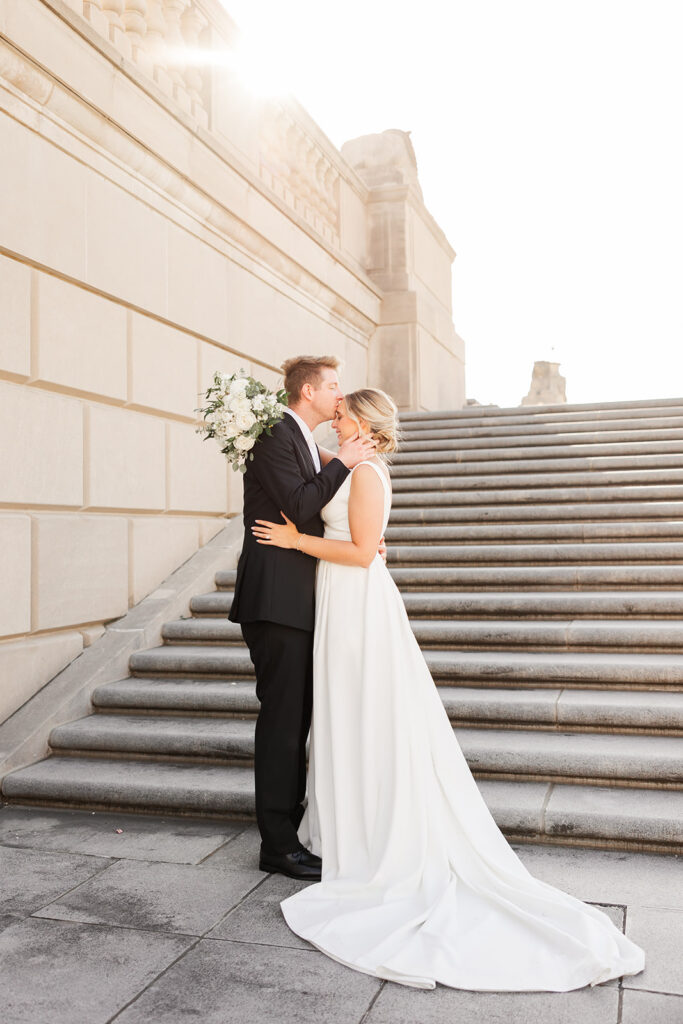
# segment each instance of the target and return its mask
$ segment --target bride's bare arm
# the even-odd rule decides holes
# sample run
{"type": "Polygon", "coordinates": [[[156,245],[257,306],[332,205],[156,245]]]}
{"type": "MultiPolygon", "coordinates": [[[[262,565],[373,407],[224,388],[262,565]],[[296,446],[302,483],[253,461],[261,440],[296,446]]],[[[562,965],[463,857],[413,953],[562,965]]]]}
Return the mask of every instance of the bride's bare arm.
{"type": "Polygon", "coordinates": [[[300,534],[295,525],[282,514],[286,521],[284,525],[257,520],[252,530],[259,543],[271,544],[283,548],[294,548],[316,558],[342,565],[368,567],[376,556],[382,531],[384,512],[384,490],[375,470],[361,465],[354,471],[351,483],[348,511],[352,541],[341,541],[300,534]]]}

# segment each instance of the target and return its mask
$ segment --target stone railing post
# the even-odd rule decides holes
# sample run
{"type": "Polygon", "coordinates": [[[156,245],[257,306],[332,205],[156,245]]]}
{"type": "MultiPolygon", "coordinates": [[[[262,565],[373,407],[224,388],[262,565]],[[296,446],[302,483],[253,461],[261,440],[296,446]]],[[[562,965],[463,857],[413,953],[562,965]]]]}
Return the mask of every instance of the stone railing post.
{"type": "Polygon", "coordinates": [[[124,8],[124,0],[102,0],[102,9],[109,22],[109,39],[125,57],[131,58],[132,52],[131,42],[126,35],[125,28],[122,16],[124,8]]]}
{"type": "Polygon", "coordinates": [[[183,72],[177,61],[177,55],[186,46],[181,29],[181,18],[190,4],[190,0],[163,0],[163,10],[166,17],[167,30],[166,39],[167,47],[174,52],[174,60],[167,69],[173,83],[173,97],[186,112],[191,112],[192,103],[183,72]]]}
{"type": "Polygon", "coordinates": [[[148,5],[147,0],[125,0],[122,19],[131,47],[133,60],[151,77],[153,70],[153,66],[144,46],[144,38],[147,32],[147,21],[148,5]]]}
{"type": "MultiPolygon", "coordinates": [[[[205,76],[201,69],[195,64],[190,64],[185,71],[185,79],[192,104],[193,117],[204,127],[208,127],[208,116],[206,98],[206,87],[205,76]]],[[[195,52],[201,48],[201,35],[208,26],[208,21],[204,14],[192,3],[185,11],[181,18],[181,28],[184,39],[190,49],[195,52]]]]}
{"type": "Polygon", "coordinates": [[[82,9],[82,13],[96,31],[101,35],[108,39],[110,22],[103,10],[103,0],[83,0],[82,9]]]}
{"type": "Polygon", "coordinates": [[[173,81],[167,69],[166,43],[167,31],[167,24],[161,0],[148,0],[147,25],[147,30],[143,39],[144,45],[153,67],[152,77],[162,91],[169,96],[173,94],[173,81]]]}

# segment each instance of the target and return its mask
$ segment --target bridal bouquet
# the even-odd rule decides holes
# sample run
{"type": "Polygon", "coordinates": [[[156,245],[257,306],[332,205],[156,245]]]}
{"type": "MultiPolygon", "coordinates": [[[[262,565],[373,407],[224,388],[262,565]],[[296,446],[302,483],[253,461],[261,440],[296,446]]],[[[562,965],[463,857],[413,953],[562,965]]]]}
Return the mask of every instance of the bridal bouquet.
{"type": "Polygon", "coordinates": [[[206,392],[207,405],[195,411],[203,414],[204,423],[197,428],[197,432],[204,435],[204,440],[215,438],[235,471],[245,473],[247,458],[254,459],[251,451],[263,431],[270,435],[272,426],[283,418],[287,402],[287,392],[283,389],[272,393],[260,382],[249,376],[241,369],[231,375],[215,371],[213,378],[213,383],[206,392]]]}

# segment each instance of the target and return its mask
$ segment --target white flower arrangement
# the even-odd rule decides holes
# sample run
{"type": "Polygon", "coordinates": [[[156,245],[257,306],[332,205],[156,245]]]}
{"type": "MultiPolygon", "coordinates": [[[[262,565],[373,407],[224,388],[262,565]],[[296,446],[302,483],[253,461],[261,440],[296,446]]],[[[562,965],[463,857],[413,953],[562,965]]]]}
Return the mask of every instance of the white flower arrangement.
{"type": "Polygon", "coordinates": [[[195,411],[202,413],[204,422],[196,431],[204,436],[204,440],[215,438],[235,471],[245,473],[247,459],[253,459],[252,449],[263,432],[270,434],[272,426],[283,418],[287,404],[287,393],[284,388],[272,393],[260,382],[249,376],[243,368],[232,374],[227,374],[216,371],[213,376],[213,383],[207,390],[205,396],[209,404],[195,411]]]}

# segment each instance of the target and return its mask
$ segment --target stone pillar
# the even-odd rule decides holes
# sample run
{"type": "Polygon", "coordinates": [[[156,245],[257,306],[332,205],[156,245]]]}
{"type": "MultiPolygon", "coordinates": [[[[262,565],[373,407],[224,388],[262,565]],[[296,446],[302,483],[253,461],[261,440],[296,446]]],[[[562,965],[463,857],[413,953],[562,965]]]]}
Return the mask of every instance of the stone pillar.
{"type": "Polygon", "coordinates": [[[561,404],[566,404],[566,380],[559,372],[559,363],[547,361],[535,361],[532,374],[532,378],[529,392],[521,401],[521,406],[531,406],[561,404]]]}
{"type": "Polygon", "coordinates": [[[384,293],[380,322],[370,341],[369,356],[369,384],[385,388],[395,399],[401,410],[461,408],[465,400],[464,365],[464,344],[455,331],[452,320],[451,265],[455,255],[444,234],[425,207],[418,178],[416,158],[408,132],[388,130],[379,134],[364,136],[345,143],[340,152],[370,190],[367,205],[368,237],[368,274],[384,293]]]}

